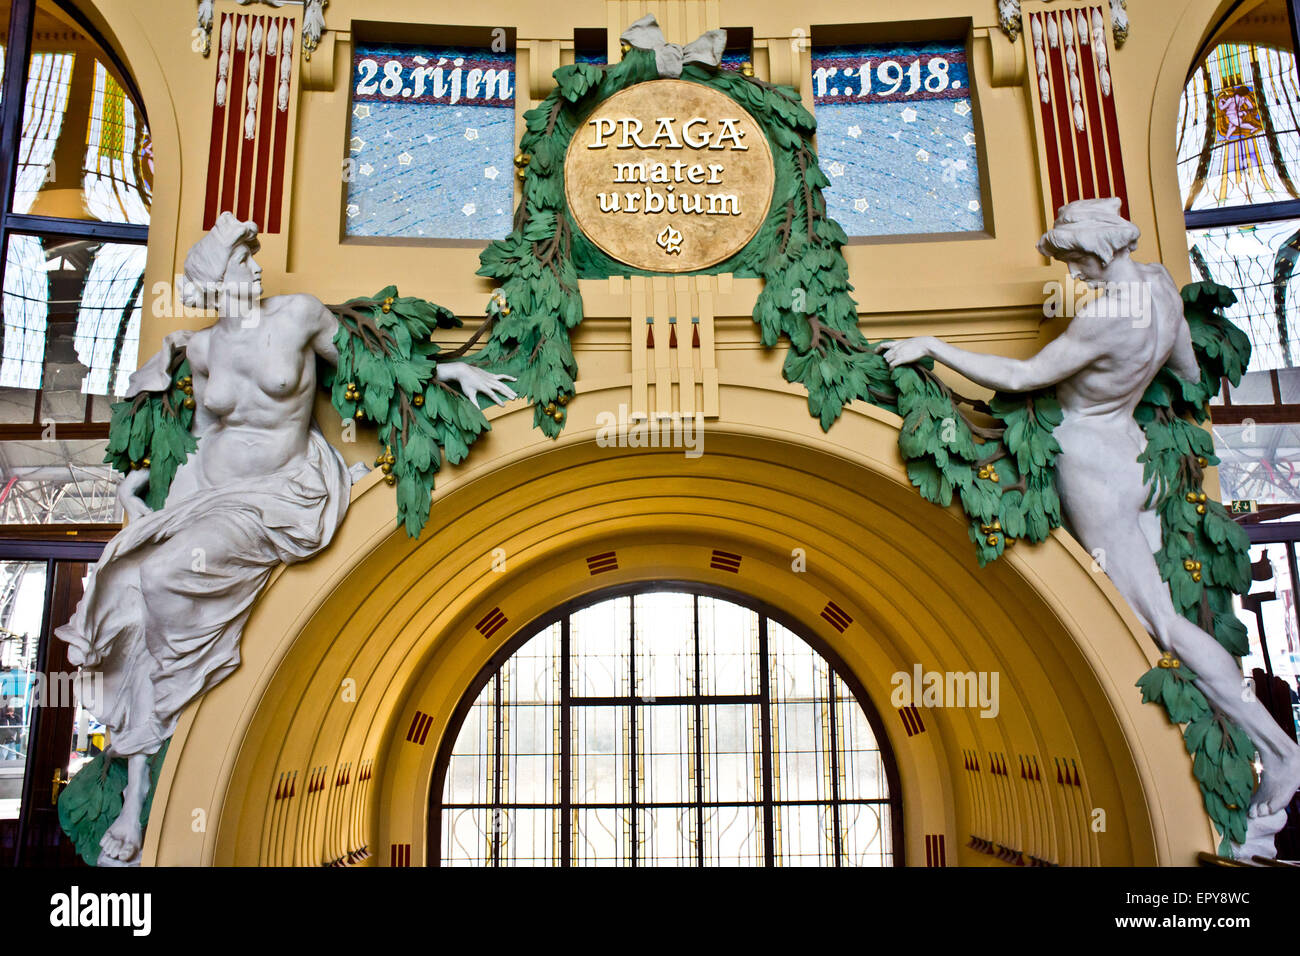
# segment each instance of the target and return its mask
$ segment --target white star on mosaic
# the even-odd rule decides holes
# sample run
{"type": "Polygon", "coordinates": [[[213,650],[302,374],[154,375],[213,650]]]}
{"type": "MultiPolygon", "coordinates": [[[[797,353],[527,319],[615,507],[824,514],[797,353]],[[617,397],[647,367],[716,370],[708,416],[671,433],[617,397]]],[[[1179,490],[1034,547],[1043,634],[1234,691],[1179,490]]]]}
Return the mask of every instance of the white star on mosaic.
{"type": "Polygon", "coordinates": [[[500,174],[498,169],[494,166],[489,165],[484,170],[484,177],[490,180],[495,180],[500,174]]]}
{"type": "Polygon", "coordinates": [[[358,152],[362,150],[366,144],[364,140],[359,137],[353,136],[350,141],[350,150],[353,152],[358,152]]]}
{"type": "Polygon", "coordinates": [[[964,100],[959,100],[954,106],[954,113],[960,116],[967,116],[971,111],[971,107],[968,101],[964,100]]]}
{"type": "Polygon", "coordinates": [[[400,165],[406,166],[411,164],[413,157],[410,153],[403,151],[397,158],[400,165]]]}
{"type": "Polygon", "coordinates": [[[972,212],[977,212],[980,208],[980,203],[974,200],[970,200],[967,205],[968,209],[972,212]]]}
{"type": "Polygon", "coordinates": [[[854,209],[858,212],[865,212],[868,208],[868,200],[864,198],[856,198],[854,201],[854,209]]]}
{"type": "Polygon", "coordinates": [[[834,161],[829,164],[828,168],[831,175],[838,177],[843,175],[845,171],[845,167],[842,162],[834,161]]]}
{"type": "Polygon", "coordinates": [[[357,118],[364,119],[369,117],[371,111],[369,106],[365,104],[359,104],[354,108],[353,115],[357,118]]]}
{"type": "Polygon", "coordinates": [[[924,149],[919,149],[916,154],[916,160],[922,162],[928,162],[930,157],[929,152],[924,149]]]}
{"type": "Polygon", "coordinates": [[[349,204],[346,208],[346,212],[349,218],[359,215],[359,206],[355,204],[349,204]]]}
{"type": "Polygon", "coordinates": [[[477,128],[470,127],[465,130],[464,136],[467,140],[472,141],[477,139],[479,134],[477,128]]]}
{"type": "Polygon", "coordinates": [[[861,134],[861,128],[857,125],[851,125],[845,131],[847,135],[853,138],[858,138],[861,134]]]}
{"type": "Polygon", "coordinates": [[[362,164],[359,170],[362,175],[369,176],[373,174],[374,168],[370,163],[362,164]]]}
{"type": "Polygon", "coordinates": [[[968,146],[974,146],[976,142],[975,134],[971,132],[967,132],[963,137],[963,142],[968,146]]]}
{"type": "Polygon", "coordinates": [[[900,115],[903,122],[912,123],[916,121],[918,115],[916,110],[911,107],[907,107],[902,110],[900,115]]]}
{"type": "Polygon", "coordinates": [[[467,216],[473,215],[476,211],[476,207],[474,203],[466,203],[462,208],[462,212],[467,216]]]}

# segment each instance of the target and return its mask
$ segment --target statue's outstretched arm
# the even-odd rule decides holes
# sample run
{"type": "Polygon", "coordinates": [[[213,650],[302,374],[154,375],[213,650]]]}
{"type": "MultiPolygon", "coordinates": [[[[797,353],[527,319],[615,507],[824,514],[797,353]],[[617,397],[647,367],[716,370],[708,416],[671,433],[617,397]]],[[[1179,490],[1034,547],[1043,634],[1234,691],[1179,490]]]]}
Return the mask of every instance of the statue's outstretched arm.
{"type": "Polygon", "coordinates": [[[1094,337],[1077,328],[1077,319],[1068,330],[1029,359],[1017,359],[968,351],[929,336],[884,343],[879,346],[891,368],[909,364],[927,357],[932,358],[981,386],[998,391],[1025,392],[1055,384],[1074,375],[1102,356],[1104,349],[1094,337]]]}

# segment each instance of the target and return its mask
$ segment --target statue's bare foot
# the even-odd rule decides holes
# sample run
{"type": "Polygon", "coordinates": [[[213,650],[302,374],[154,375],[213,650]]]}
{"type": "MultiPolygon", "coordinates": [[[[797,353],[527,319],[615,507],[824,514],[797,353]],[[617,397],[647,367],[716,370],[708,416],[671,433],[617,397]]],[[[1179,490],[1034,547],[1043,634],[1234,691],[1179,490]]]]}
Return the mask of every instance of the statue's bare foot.
{"type": "Polygon", "coordinates": [[[1286,825],[1288,815],[1284,812],[1280,812],[1267,816],[1252,816],[1248,821],[1244,843],[1232,845],[1232,856],[1239,860],[1250,861],[1257,857],[1275,859],[1277,854],[1275,837],[1286,825]]]}
{"type": "Polygon", "coordinates": [[[147,756],[143,754],[133,754],[128,757],[128,780],[123,795],[122,807],[117,818],[110,826],[101,840],[101,860],[110,861],[99,865],[130,865],[137,859],[143,840],[143,830],[140,820],[147,788],[148,771],[147,756]]]}
{"type": "Polygon", "coordinates": [[[1266,762],[1260,783],[1249,809],[1249,818],[1263,817],[1285,811],[1300,786],[1300,748],[1293,744],[1282,759],[1276,759],[1266,762]]]}
{"type": "Polygon", "coordinates": [[[142,844],[142,829],[138,821],[139,807],[135,808],[133,813],[128,805],[134,801],[125,800],[121,813],[105,833],[100,843],[102,855],[124,863],[131,861],[139,854],[142,844]]]}

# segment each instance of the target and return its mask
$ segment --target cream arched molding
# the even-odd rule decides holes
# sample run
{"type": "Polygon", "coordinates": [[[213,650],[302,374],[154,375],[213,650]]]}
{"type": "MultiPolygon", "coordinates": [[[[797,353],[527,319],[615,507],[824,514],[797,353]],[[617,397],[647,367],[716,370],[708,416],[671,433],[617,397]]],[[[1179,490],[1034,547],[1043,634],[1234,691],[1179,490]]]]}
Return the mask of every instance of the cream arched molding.
{"type": "Polygon", "coordinates": [[[393,492],[373,474],[355,488],[351,511],[330,549],[311,562],[281,571],[257,606],[245,632],[242,668],[187,712],[173,741],[155,799],[143,858],[156,864],[322,863],[325,814],[267,839],[279,772],[298,770],[301,807],[307,769],[374,761],[374,790],[364,828],[373,862],[387,863],[389,844],[411,844],[411,863],[423,863],[430,780],[437,748],[459,699],[488,659],[517,631],[565,600],[621,582],[668,578],[718,584],[784,608],[825,640],[875,701],[899,765],[907,860],[923,863],[925,834],[944,834],[949,861],[984,864],[989,858],[962,848],[972,832],[962,748],[1015,755],[1074,756],[1085,774],[1085,805],[1106,811],[1107,832],[1095,834],[1060,802],[1050,805],[1050,827],[1022,818],[1006,824],[1048,839],[1057,858],[1110,863],[1187,864],[1214,842],[1179,734],[1156,707],[1144,707],[1133,683],[1157,655],[1131,614],[1071,538],[1059,533],[1039,548],[1017,547],[993,568],[977,568],[962,516],[924,503],[908,483],[896,450],[898,417],[858,404],[825,436],[808,416],[805,399],[777,379],[770,390],[724,383],[721,401],[729,419],[706,429],[703,456],[597,447],[596,414],[628,400],[627,388],[592,383],[569,405],[570,427],[558,443],[536,434],[527,408],[493,413],[493,431],[475,449],[468,466],[441,474],[432,519],[417,543],[393,529],[393,492]],[[924,709],[926,732],[909,738],[889,702],[891,674],[919,662],[928,670],[998,670],[1002,712],[986,720],[969,710],[924,709]],[[842,636],[819,617],[829,598],[855,618],[842,636]],[[620,570],[592,577],[584,557],[616,549],[620,570]],[[714,547],[744,555],[739,575],[709,568],[714,547]],[[433,718],[424,746],[404,740],[417,709],[433,718]],[[487,641],[473,627],[494,607],[509,621],[487,641]],[[807,549],[807,573],[791,572],[793,547],[807,549]],[[356,684],[356,701],[345,700],[340,688],[349,677],[356,684]],[[496,548],[504,548],[506,571],[491,571],[496,548]]]}

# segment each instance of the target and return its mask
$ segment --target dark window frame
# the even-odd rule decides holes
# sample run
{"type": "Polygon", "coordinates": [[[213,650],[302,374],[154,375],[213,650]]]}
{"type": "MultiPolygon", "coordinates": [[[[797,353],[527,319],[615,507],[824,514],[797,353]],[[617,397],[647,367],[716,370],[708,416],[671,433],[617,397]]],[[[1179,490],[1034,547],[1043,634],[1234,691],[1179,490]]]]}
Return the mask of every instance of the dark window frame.
{"type": "MultiPolygon", "coordinates": [[[[66,772],[66,750],[51,749],[49,742],[67,729],[64,725],[70,719],[67,707],[50,707],[38,700],[33,700],[28,721],[28,752],[25,762],[17,825],[13,829],[13,856],[0,860],[0,866],[50,865],[53,861],[48,854],[56,852],[45,846],[53,821],[41,818],[51,815],[44,797],[51,782],[43,772],[64,760],[66,772]]],[[[18,533],[17,529],[0,530],[0,560],[43,562],[46,567],[46,583],[35,670],[44,673],[49,671],[51,649],[57,625],[52,618],[57,606],[56,587],[57,565],[73,562],[96,563],[114,529],[106,531],[95,529],[75,540],[59,540],[18,533]]],[[[61,651],[58,657],[62,660],[67,651],[61,651]]]]}
{"type": "MultiPolygon", "coordinates": [[[[561,698],[556,702],[561,717],[560,751],[555,755],[563,781],[569,778],[570,716],[573,707],[605,703],[605,698],[584,698],[575,704],[569,693],[569,618],[577,611],[616,598],[665,591],[689,593],[695,597],[698,668],[699,597],[717,598],[743,607],[759,615],[760,651],[765,666],[760,671],[760,694],[735,697],[697,694],[680,699],[657,697],[655,703],[688,703],[700,708],[706,704],[738,702],[758,704],[762,724],[761,791],[756,801],[699,802],[697,789],[697,819],[702,827],[701,807],[755,806],[763,812],[763,866],[774,866],[773,824],[777,807],[805,804],[830,805],[836,814],[841,806],[863,804],[888,806],[893,867],[906,866],[901,786],[896,759],[881,715],[857,678],[828,644],[800,621],[767,603],[729,589],[680,580],[640,582],[608,588],[570,600],[528,623],[489,659],[462,695],[440,743],[431,778],[426,835],[426,866],[441,866],[442,811],[463,805],[442,803],[449,762],[464,723],[477,698],[491,681],[499,681],[502,668],[521,648],[549,626],[561,624],[562,658],[567,662],[561,673],[561,698]],[[789,629],[828,664],[830,689],[838,676],[867,719],[879,748],[889,795],[882,799],[844,799],[838,795],[838,775],[832,771],[833,790],[826,800],[774,800],[767,656],[767,622],[771,620],[789,629]]],[[[538,807],[558,810],[560,831],[559,867],[572,867],[572,803],[569,788],[562,786],[562,802],[538,807]]],[[[608,700],[613,703],[643,705],[647,702],[633,695],[608,700]]],[[[837,826],[833,865],[842,866],[842,849],[837,826]]],[[[704,843],[697,834],[695,866],[703,866],[704,843]]],[[[635,780],[631,782],[631,810],[652,806],[636,800],[635,780]]],[[[504,809],[494,791],[492,810],[504,809]]],[[[500,865],[495,843],[490,866],[500,865]]],[[[636,812],[631,823],[634,846],[636,841],[636,812]]],[[[696,761],[702,759],[702,748],[696,740],[696,761]]],[[[834,723],[835,706],[831,695],[831,718],[834,723]]],[[[697,788],[703,775],[696,766],[697,788]]],[[[632,862],[619,865],[640,866],[634,855],[632,862]]],[[[635,635],[634,615],[629,630],[635,635]]],[[[700,734],[698,713],[695,734],[700,734]]]]}

